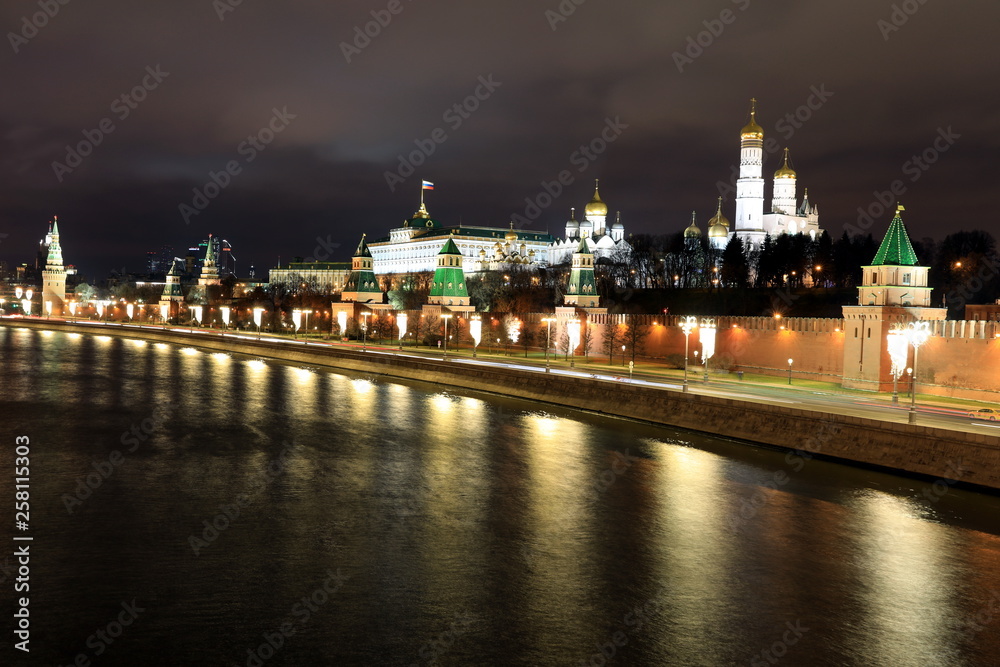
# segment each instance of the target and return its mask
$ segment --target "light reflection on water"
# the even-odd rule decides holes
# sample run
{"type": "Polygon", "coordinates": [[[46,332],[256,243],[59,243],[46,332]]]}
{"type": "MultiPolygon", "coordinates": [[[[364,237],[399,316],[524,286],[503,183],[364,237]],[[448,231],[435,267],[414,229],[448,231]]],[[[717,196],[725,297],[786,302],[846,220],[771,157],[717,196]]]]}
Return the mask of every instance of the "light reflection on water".
{"type": "Polygon", "coordinates": [[[418,664],[501,665],[598,664],[610,644],[620,665],[690,665],[767,664],[764,650],[789,665],[986,665],[1000,652],[996,627],[971,632],[967,618],[990,608],[990,592],[1000,579],[999,499],[954,489],[933,501],[923,494],[927,483],[812,460],[796,472],[779,453],[704,436],[444,390],[179,348],[0,328],[0,394],[9,433],[32,435],[38,590],[33,594],[41,664],[68,664],[123,600],[139,599],[150,611],[100,658],[101,664],[244,665],[250,648],[286,620],[293,605],[338,568],[350,578],[328,603],[303,623],[266,665],[418,664]],[[143,439],[70,515],[63,499],[136,428],[143,439]],[[196,556],[189,541],[239,499],[245,506],[196,556]],[[140,428],[153,417],[164,420],[149,433],[140,428]]]}

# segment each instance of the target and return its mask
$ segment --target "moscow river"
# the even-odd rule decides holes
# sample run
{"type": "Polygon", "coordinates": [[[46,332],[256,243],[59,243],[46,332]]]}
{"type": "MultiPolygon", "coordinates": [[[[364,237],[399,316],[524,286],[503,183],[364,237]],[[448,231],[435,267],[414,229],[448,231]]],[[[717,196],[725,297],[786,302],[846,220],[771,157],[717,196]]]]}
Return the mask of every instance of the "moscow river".
{"type": "Polygon", "coordinates": [[[1000,498],[955,488],[950,482],[899,477],[687,432],[429,385],[358,376],[143,341],[0,327],[0,394],[7,508],[0,534],[8,545],[30,544],[30,592],[11,594],[17,572],[12,547],[3,553],[4,664],[157,666],[492,665],[802,665],[957,666],[1000,664],[1000,498]],[[30,441],[30,525],[17,531],[11,506],[16,436],[30,441]],[[30,595],[30,655],[16,651],[12,599],[30,595]],[[32,536],[31,543],[11,541],[12,533],[32,536]]]}

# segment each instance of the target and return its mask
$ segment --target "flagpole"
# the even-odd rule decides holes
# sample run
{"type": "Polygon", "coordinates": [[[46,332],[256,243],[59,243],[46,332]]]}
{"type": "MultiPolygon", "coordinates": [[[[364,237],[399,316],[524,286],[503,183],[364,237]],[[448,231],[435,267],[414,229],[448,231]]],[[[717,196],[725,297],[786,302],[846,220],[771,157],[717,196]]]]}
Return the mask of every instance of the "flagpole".
{"type": "Polygon", "coordinates": [[[420,192],[421,208],[425,207],[424,206],[424,189],[423,184],[422,182],[420,192]]]}

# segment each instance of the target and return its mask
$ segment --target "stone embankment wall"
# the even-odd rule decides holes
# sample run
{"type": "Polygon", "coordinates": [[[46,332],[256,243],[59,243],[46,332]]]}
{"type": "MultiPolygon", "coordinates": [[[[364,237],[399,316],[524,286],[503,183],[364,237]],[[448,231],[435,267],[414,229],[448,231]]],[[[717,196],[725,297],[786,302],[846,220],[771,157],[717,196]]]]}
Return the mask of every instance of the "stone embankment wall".
{"type": "Polygon", "coordinates": [[[1000,490],[1000,437],[824,413],[751,401],[719,398],[606,380],[571,377],[505,368],[496,368],[404,355],[381,354],[345,348],[235,339],[229,337],[152,329],[139,329],[51,323],[42,321],[3,324],[131,337],[267,357],[295,363],[315,365],[447,385],[706,432],[717,435],[943,479],[955,479],[957,465],[962,473],[959,481],[1000,490]]]}

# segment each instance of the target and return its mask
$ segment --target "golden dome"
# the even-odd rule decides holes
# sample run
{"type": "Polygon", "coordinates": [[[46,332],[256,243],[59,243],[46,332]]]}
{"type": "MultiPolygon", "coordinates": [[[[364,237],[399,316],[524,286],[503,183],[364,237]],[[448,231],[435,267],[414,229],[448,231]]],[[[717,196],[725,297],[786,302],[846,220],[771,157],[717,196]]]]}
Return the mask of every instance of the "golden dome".
{"type": "Polygon", "coordinates": [[[595,191],[592,199],[585,208],[585,216],[597,216],[606,217],[608,213],[608,208],[599,195],[598,187],[599,181],[595,179],[595,191]]]}
{"type": "Polygon", "coordinates": [[[763,128],[757,124],[755,116],[755,110],[756,100],[751,98],[751,110],[749,123],[742,128],[741,133],[741,138],[746,139],[755,139],[762,140],[764,136],[763,128]]]}
{"type": "Polygon", "coordinates": [[[789,150],[786,146],[784,150],[784,162],[782,167],[777,170],[774,174],[774,179],[783,178],[788,178],[792,179],[796,178],[796,172],[789,167],[788,162],[789,150]]]}
{"type": "Polygon", "coordinates": [[[708,236],[711,238],[718,238],[727,237],[729,233],[728,227],[726,225],[719,223],[714,223],[709,229],[708,236]]]}
{"type": "Polygon", "coordinates": [[[516,241],[518,237],[516,232],[513,230],[514,223],[510,221],[510,231],[507,232],[505,236],[505,240],[509,242],[516,241]]]}
{"type": "Polygon", "coordinates": [[[718,200],[717,211],[715,216],[709,220],[708,224],[709,230],[709,236],[713,236],[712,229],[715,225],[720,225],[725,228],[727,234],[730,226],[730,222],[722,212],[722,197],[719,195],[718,200]]]}
{"type": "Polygon", "coordinates": [[[691,223],[684,231],[684,238],[700,238],[701,234],[701,230],[697,226],[695,219],[695,213],[693,210],[692,213],[691,223]]]}

